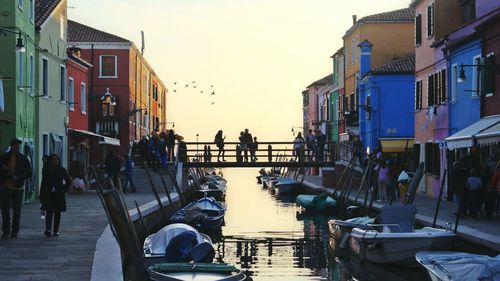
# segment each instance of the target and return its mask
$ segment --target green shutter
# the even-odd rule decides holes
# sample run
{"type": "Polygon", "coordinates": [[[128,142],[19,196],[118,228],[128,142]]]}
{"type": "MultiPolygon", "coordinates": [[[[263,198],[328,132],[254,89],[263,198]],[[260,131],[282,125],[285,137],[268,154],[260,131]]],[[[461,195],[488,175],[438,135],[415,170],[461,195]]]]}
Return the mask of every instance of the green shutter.
{"type": "Polygon", "coordinates": [[[481,73],[482,85],[481,91],[481,95],[492,95],[494,92],[494,79],[495,71],[494,67],[495,57],[494,55],[490,55],[483,59],[484,60],[483,65],[484,65],[483,70],[481,73]]]}

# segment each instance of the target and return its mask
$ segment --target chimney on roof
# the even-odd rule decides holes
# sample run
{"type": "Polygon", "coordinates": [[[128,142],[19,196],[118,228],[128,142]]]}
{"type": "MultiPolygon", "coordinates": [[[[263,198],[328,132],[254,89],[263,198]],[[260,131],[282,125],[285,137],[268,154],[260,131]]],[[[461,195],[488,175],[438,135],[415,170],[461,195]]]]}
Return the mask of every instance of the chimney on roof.
{"type": "Polygon", "coordinates": [[[145,38],[144,31],[141,31],[141,54],[144,55],[145,45],[145,38]]]}
{"type": "Polygon", "coordinates": [[[353,25],[355,25],[357,21],[357,15],[352,15],[353,25]]]}

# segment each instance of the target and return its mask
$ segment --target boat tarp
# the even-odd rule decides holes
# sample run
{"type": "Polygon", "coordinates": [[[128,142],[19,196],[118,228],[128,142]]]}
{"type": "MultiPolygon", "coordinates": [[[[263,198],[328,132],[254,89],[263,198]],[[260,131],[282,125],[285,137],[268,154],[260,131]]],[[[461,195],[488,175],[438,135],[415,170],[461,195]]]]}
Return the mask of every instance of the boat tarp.
{"type": "Polygon", "coordinates": [[[165,250],[165,256],[166,262],[181,262],[188,261],[190,251],[198,244],[197,237],[196,233],[192,231],[185,231],[174,237],[170,240],[165,250]]]}
{"type": "Polygon", "coordinates": [[[435,254],[429,253],[422,260],[423,264],[437,272],[441,272],[451,280],[456,281],[483,280],[496,281],[500,281],[500,254],[495,257],[465,253],[440,254],[438,253],[435,254]]]}
{"type": "Polygon", "coordinates": [[[328,208],[332,208],[336,206],[337,205],[336,201],[325,193],[321,193],[323,194],[315,195],[298,195],[296,199],[296,203],[300,206],[317,210],[324,210],[328,208]]]}
{"type": "Polygon", "coordinates": [[[403,232],[414,232],[415,220],[415,216],[417,212],[415,206],[411,205],[395,204],[397,205],[384,205],[381,210],[381,216],[383,224],[388,226],[386,227],[390,229],[390,232],[398,233],[403,232]]]}
{"type": "Polygon", "coordinates": [[[184,232],[188,231],[195,232],[198,243],[201,243],[205,241],[203,236],[194,228],[188,225],[180,223],[175,223],[164,227],[154,234],[148,236],[144,242],[144,247],[149,249],[150,254],[163,255],[170,241],[176,236],[184,232]]]}
{"type": "Polygon", "coordinates": [[[362,217],[357,217],[346,220],[348,222],[358,224],[367,225],[365,224],[370,224],[374,223],[374,220],[376,219],[366,216],[362,217]]]}

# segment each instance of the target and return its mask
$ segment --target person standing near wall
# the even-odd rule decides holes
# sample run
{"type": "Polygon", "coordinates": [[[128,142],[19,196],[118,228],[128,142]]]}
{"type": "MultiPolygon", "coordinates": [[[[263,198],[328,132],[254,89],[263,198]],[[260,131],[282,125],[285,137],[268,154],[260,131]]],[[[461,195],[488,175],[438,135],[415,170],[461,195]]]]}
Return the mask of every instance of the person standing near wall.
{"type": "Polygon", "coordinates": [[[65,195],[71,184],[71,180],[65,168],[60,166],[60,160],[58,154],[53,154],[49,156],[47,165],[44,170],[42,178],[40,193],[41,210],[46,211],[45,231],[43,235],[49,237],[53,234],[55,236],[59,236],[59,229],[61,216],[61,212],[66,211],[66,204],[65,195]],[[51,232],[52,224],[53,220],[53,232],[51,232]]]}
{"type": "Polygon", "coordinates": [[[2,229],[3,233],[1,237],[4,239],[9,237],[16,238],[20,227],[20,223],[21,209],[23,201],[24,186],[25,180],[32,176],[32,170],[28,158],[19,152],[19,147],[22,142],[18,139],[12,139],[10,142],[10,149],[0,157],[0,202],[3,222],[2,223],[2,229]],[[10,213],[11,205],[13,210],[12,224],[11,226],[10,213]]]}

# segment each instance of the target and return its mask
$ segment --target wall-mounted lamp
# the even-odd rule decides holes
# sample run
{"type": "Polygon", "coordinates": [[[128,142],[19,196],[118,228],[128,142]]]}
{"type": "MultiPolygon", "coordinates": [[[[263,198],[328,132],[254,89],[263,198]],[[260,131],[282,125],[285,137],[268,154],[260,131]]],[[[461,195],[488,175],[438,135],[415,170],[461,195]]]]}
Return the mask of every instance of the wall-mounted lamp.
{"type": "Polygon", "coordinates": [[[4,28],[0,27],[0,32],[18,34],[18,37],[16,42],[15,51],[17,53],[23,53],[27,51],[23,42],[22,35],[21,31],[13,30],[8,28],[4,28]]]}
{"type": "Polygon", "coordinates": [[[303,127],[299,126],[292,126],[291,131],[294,136],[295,136],[295,129],[301,129],[302,131],[303,127]]]}

